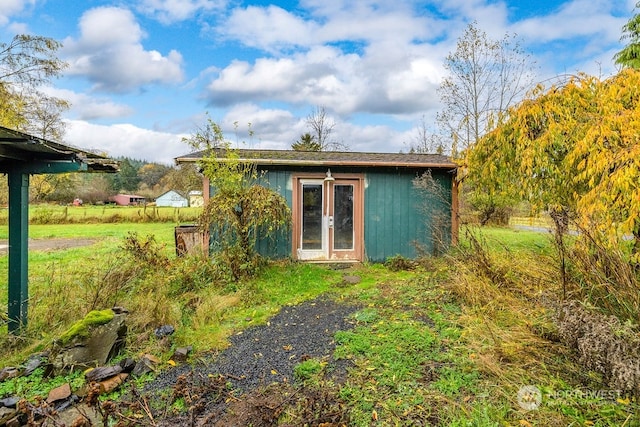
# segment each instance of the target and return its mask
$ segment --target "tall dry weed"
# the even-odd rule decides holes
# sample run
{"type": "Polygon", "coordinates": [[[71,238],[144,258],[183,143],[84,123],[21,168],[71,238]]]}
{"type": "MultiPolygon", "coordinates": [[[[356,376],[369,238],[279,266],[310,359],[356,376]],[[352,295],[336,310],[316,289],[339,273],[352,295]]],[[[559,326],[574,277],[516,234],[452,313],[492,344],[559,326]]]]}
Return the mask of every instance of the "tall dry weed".
{"type": "Polygon", "coordinates": [[[576,300],[564,303],[559,310],[557,322],[559,327],[558,331],[563,342],[577,352],[579,362],[585,367],[601,374],[606,385],[613,389],[640,397],[640,337],[637,328],[628,323],[621,323],[618,317],[599,313],[593,309],[589,309],[576,300]]]}
{"type": "Polygon", "coordinates": [[[640,323],[640,286],[637,269],[623,249],[624,245],[619,243],[614,245],[609,244],[595,231],[582,228],[580,238],[570,253],[569,258],[572,264],[573,281],[575,285],[572,289],[572,296],[577,299],[584,300],[601,309],[604,313],[616,316],[623,320],[630,320],[636,323],[640,323]]]}
{"type": "Polygon", "coordinates": [[[463,313],[459,320],[464,327],[464,336],[475,355],[478,366],[485,372],[498,379],[508,393],[515,393],[520,386],[537,378],[542,382],[546,375],[545,367],[559,363],[563,350],[555,340],[555,332],[551,302],[558,298],[558,272],[548,258],[523,251],[514,252],[505,247],[488,242],[482,232],[471,227],[465,234],[465,245],[451,256],[452,273],[447,285],[462,304],[463,313]]]}

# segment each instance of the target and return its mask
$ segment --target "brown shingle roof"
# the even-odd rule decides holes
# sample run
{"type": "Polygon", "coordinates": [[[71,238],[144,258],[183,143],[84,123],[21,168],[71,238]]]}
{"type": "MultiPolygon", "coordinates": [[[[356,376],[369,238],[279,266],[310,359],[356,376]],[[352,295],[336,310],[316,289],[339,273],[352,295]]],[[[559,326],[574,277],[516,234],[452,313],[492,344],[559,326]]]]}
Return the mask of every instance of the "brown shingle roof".
{"type": "MultiPolygon", "coordinates": [[[[311,151],[277,150],[242,149],[237,150],[241,160],[251,161],[258,165],[323,166],[404,167],[454,168],[458,166],[447,156],[436,154],[406,153],[374,153],[323,151],[319,152],[311,151]]],[[[195,162],[200,160],[206,155],[208,151],[200,151],[176,158],[177,163],[195,162]]],[[[218,157],[224,157],[224,149],[215,149],[218,157]]]]}

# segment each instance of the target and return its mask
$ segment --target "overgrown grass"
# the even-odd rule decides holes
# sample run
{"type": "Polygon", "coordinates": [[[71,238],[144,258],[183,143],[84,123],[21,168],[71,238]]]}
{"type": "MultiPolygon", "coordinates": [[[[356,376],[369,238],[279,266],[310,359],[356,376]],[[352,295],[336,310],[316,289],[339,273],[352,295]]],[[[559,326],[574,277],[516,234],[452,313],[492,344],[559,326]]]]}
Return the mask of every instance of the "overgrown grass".
{"type": "MultiPolygon", "coordinates": [[[[111,205],[95,206],[91,205],[81,206],[68,206],[45,204],[31,205],[29,211],[29,220],[31,224],[66,224],[89,223],[97,224],[131,222],[135,223],[162,222],[179,223],[196,222],[203,208],[189,207],[175,208],[171,207],[141,206],[123,206],[111,205]]],[[[8,224],[8,209],[3,207],[0,211],[0,224],[4,225],[8,224]]]]}
{"type": "MultiPolygon", "coordinates": [[[[209,261],[198,256],[174,257],[172,224],[131,224],[90,230],[79,226],[74,235],[99,232],[99,242],[90,247],[47,253],[30,253],[32,285],[31,323],[26,334],[18,339],[0,333],[0,359],[8,364],[20,362],[30,352],[43,347],[90,310],[122,305],[130,310],[129,353],[153,352],[166,361],[175,346],[194,345],[196,352],[225,348],[227,336],[252,325],[264,323],[284,305],[298,303],[324,293],[364,307],[354,315],[355,329],[337,333],[335,358],[351,367],[342,382],[336,384],[328,374],[332,367],[323,360],[307,360],[295,369],[299,387],[315,388],[331,394],[349,414],[350,426],[431,425],[454,426],[523,425],[640,425],[637,402],[605,391],[601,376],[579,367],[574,354],[559,341],[553,313],[561,291],[549,235],[504,229],[484,229],[482,234],[464,234],[460,247],[443,257],[406,264],[411,270],[395,268],[404,264],[359,266],[349,271],[362,279],[355,285],[343,286],[343,272],[326,266],[284,261],[268,265],[257,278],[235,283],[220,278],[209,261]],[[543,398],[536,410],[525,410],[518,399],[518,392],[526,385],[536,386],[543,398]],[[152,329],[166,322],[177,328],[170,341],[155,339],[152,329]]],[[[48,236],[64,234],[64,228],[33,226],[31,235],[48,236]]],[[[35,384],[7,383],[0,393],[11,393],[11,387],[31,388],[41,393],[35,384]]],[[[283,412],[291,419],[298,419],[291,413],[300,407],[283,412]]]]}
{"type": "MultiPolygon", "coordinates": [[[[637,417],[638,404],[626,399],[620,392],[608,389],[601,376],[580,366],[574,353],[560,342],[554,320],[563,296],[561,279],[550,238],[544,243],[521,245],[526,239],[535,242],[538,238],[523,232],[511,233],[505,229],[484,229],[480,232],[471,229],[458,251],[449,258],[452,263],[452,275],[446,285],[460,304],[461,314],[456,321],[464,327],[463,338],[479,371],[489,384],[494,383],[488,398],[491,407],[508,410],[495,418],[525,425],[638,425],[640,421],[637,417]],[[542,394],[542,402],[536,410],[526,411],[518,404],[517,396],[522,386],[536,386],[542,394]]],[[[474,410],[472,418],[480,414],[474,410]]]]}
{"type": "MultiPolygon", "coordinates": [[[[95,243],[89,246],[77,247],[64,250],[48,251],[29,251],[29,311],[28,328],[20,337],[6,336],[6,325],[0,337],[0,359],[8,364],[21,362],[31,352],[41,349],[58,336],[68,327],[93,309],[111,308],[118,301],[107,298],[114,296],[114,289],[108,285],[108,279],[117,277],[123,255],[122,245],[125,237],[131,230],[137,230],[141,233],[153,234],[163,249],[166,256],[171,256],[175,251],[173,245],[174,225],[167,223],[154,224],[105,224],[37,225],[30,226],[29,233],[31,238],[88,238],[95,239],[95,243]]],[[[0,256],[0,271],[6,272],[0,275],[0,304],[6,314],[8,287],[7,278],[8,258],[5,254],[0,256]]],[[[120,290],[124,291],[127,281],[127,277],[122,277],[120,290]]],[[[7,228],[0,228],[0,238],[6,238],[7,228]]]]}

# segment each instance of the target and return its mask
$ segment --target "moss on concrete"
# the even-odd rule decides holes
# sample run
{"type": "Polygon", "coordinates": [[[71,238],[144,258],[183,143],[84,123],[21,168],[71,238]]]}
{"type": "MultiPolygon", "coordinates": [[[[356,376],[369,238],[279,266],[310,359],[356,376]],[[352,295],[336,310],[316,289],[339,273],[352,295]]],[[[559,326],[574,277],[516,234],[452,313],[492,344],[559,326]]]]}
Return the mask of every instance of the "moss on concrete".
{"type": "Polygon", "coordinates": [[[83,319],[76,322],[65,332],[59,337],[59,343],[64,346],[77,337],[87,337],[89,333],[89,328],[92,326],[96,326],[108,323],[114,318],[115,314],[110,308],[105,310],[95,310],[88,313],[83,319]]]}

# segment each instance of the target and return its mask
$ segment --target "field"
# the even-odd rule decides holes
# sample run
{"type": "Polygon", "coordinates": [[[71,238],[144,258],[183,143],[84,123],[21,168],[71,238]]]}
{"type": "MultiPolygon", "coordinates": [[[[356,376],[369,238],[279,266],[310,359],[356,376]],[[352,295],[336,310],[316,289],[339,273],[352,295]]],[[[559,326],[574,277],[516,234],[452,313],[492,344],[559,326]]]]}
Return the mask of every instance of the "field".
{"type": "MultiPolygon", "coordinates": [[[[166,222],[179,223],[194,222],[203,209],[187,207],[181,208],[146,206],[129,206],[125,207],[113,205],[93,206],[72,206],[43,204],[30,206],[29,218],[31,224],[79,223],[97,223],[140,222],[166,222]]],[[[7,224],[8,216],[8,209],[3,207],[0,211],[0,224],[7,224]]]]}
{"type": "MultiPolygon", "coordinates": [[[[91,309],[122,305],[130,309],[131,335],[127,354],[154,353],[169,367],[168,359],[174,346],[193,345],[197,356],[228,347],[228,338],[251,326],[264,325],[282,308],[324,295],[362,307],[353,317],[356,328],[336,334],[335,358],[350,361],[347,377],[337,384],[325,359],[307,360],[296,367],[296,399],[286,398],[278,415],[280,423],[293,425],[327,416],[326,411],[344,411],[334,416],[352,426],[386,425],[552,425],[640,425],[633,396],[613,393],[598,374],[581,368],[574,353],[558,341],[552,302],[558,300],[562,290],[549,234],[498,228],[461,230],[462,246],[443,257],[423,259],[419,264],[398,258],[383,265],[361,265],[345,271],[325,266],[284,261],[264,267],[259,276],[239,283],[225,280],[206,259],[195,256],[177,258],[173,247],[175,222],[31,225],[30,239],[79,238],[96,239],[92,245],[59,250],[30,251],[30,327],[20,339],[0,333],[0,358],[4,365],[18,364],[32,352],[46,348],[62,332],[91,309]],[[170,349],[154,338],[151,331],[160,324],[172,324],[177,328],[170,349]],[[522,397],[526,385],[540,392],[543,399],[532,409],[522,397]],[[359,283],[344,285],[344,274],[359,276],[359,283]],[[323,406],[311,397],[322,396],[323,406]],[[320,406],[304,406],[313,401],[320,406]]],[[[35,378],[33,383],[0,383],[0,399],[19,390],[29,398],[46,392],[47,384],[58,384],[62,380],[35,378]]],[[[173,414],[193,410],[180,399],[169,402],[173,414]]],[[[6,305],[6,277],[0,280],[0,303],[6,305]]],[[[64,379],[74,384],[83,382],[77,375],[64,379]]],[[[6,256],[0,256],[0,269],[6,269],[6,256]]],[[[245,397],[245,405],[259,404],[245,397]]],[[[234,395],[228,399],[242,401],[243,397],[234,395]]],[[[267,396],[267,389],[257,396],[267,396]]]]}

